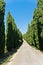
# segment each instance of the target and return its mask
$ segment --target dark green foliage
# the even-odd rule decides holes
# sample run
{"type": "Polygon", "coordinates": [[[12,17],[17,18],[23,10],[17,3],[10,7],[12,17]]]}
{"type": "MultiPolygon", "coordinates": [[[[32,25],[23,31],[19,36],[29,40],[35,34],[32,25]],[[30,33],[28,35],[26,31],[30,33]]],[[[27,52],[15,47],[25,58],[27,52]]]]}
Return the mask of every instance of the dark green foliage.
{"type": "Polygon", "coordinates": [[[18,47],[18,45],[19,47],[21,43],[22,45],[22,35],[18,28],[17,27],[13,18],[10,13],[9,11],[7,18],[7,23],[6,21],[7,26],[6,27],[7,39],[6,44],[8,52],[9,51],[10,51],[18,47]]]}
{"type": "Polygon", "coordinates": [[[4,52],[5,42],[5,29],[4,22],[4,18],[5,8],[5,4],[4,0],[0,0],[0,54],[1,56],[4,52]]]}
{"type": "Polygon", "coordinates": [[[27,41],[29,44],[34,46],[39,49],[43,50],[43,0],[38,0],[37,8],[35,9],[32,22],[29,24],[27,32],[24,36],[27,41]]]}
{"type": "Polygon", "coordinates": [[[41,50],[43,50],[43,0],[39,0],[38,3],[39,15],[38,22],[39,20],[38,24],[38,28],[39,38],[39,45],[41,50]]]}

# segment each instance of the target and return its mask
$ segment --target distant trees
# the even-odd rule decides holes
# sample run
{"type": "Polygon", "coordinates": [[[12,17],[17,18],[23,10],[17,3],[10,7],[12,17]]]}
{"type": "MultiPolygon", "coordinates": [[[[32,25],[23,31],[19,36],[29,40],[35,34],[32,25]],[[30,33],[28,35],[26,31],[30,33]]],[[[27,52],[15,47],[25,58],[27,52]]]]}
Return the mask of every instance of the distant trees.
{"type": "Polygon", "coordinates": [[[6,26],[7,24],[6,29],[7,38],[6,42],[7,50],[10,51],[14,49],[20,45],[21,43],[22,45],[22,35],[18,28],[17,27],[15,23],[14,19],[11,15],[10,12],[8,12],[6,26]]]}
{"type": "Polygon", "coordinates": [[[32,22],[29,24],[27,32],[24,36],[24,37],[30,45],[32,45],[39,49],[43,50],[43,0],[38,0],[37,8],[35,9],[32,22]]]}
{"type": "Polygon", "coordinates": [[[1,56],[4,52],[5,46],[5,31],[4,20],[5,8],[5,4],[4,0],[0,0],[0,54],[1,56]]]}

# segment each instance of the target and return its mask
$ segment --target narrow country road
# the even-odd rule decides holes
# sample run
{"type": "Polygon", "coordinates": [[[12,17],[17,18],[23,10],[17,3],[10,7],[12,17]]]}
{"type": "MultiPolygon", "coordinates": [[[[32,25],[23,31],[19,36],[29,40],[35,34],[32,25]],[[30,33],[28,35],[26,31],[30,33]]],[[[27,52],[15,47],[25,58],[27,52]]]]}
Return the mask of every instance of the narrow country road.
{"type": "Polygon", "coordinates": [[[18,51],[13,57],[10,61],[10,63],[9,61],[7,65],[43,65],[43,53],[38,50],[36,50],[29,45],[28,45],[26,41],[24,41],[22,45],[18,51]]]}

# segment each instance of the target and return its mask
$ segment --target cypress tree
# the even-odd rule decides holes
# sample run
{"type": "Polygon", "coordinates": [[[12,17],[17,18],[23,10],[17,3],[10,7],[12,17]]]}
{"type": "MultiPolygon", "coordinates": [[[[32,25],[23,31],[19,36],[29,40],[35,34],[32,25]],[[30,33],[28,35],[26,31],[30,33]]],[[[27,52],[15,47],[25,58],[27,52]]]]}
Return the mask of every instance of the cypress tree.
{"type": "Polygon", "coordinates": [[[5,31],[4,20],[5,8],[5,4],[4,0],[0,0],[0,55],[4,53],[5,43],[5,31]]]}
{"type": "Polygon", "coordinates": [[[6,42],[7,50],[10,51],[16,48],[21,45],[23,40],[22,39],[22,35],[18,28],[17,27],[15,23],[14,19],[11,15],[10,12],[8,12],[6,26],[7,24],[6,28],[6,32],[7,38],[6,42]]]}
{"type": "Polygon", "coordinates": [[[8,12],[6,24],[6,32],[7,38],[6,42],[7,50],[10,51],[13,49],[14,44],[13,31],[13,22],[14,22],[13,18],[10,13],[11,12],[8,12]]]}
{"type": "Polygon", "coordinates": [[[39,45],[41,50],[43,50],[43,0],[38,0],[38,6],[37,4],[38,8],[39,16],[38,22],[39,21],[38,25],[39,23],[38,27],[39,25],[39,45]]]}

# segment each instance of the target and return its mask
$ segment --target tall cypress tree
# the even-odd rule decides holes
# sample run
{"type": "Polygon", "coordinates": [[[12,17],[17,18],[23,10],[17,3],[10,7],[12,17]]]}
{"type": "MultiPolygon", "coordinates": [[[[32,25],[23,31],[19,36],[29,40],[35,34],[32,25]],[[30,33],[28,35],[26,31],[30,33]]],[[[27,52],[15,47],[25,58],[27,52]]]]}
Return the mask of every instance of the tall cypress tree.
{"type": "Polygon", "coordinates": [[[4,53],[5,41],[5,31],[4,20],[5,8],[5,4],[4,0],[0,0],[0,54],[3,54],[4,53]]]}
{"type": "Polygon", "coordinates": [[[6,25],[6,30],[7,40],[6,38],[7,41],[6,42],[7,50],[10,51],[16,48],[22,44],[22,35],[18,28],[17,27],[15,23],[14,19],[11,15],[10,12],[8,12],[6,25]]]}
{"type": "Polygon", "coordinates": [[[13,27],[14,23],[13,25],[14,20],[10,13],[11,12],[8,12],[6,24],[6,29],[7,41],[6,42],[7,50],[10,51],[13,49],[14,43],[13,31],[13,27]]]}
{"type": "Polygon", "coordinates": [[[39,18],[38,19],[39,23],[38,27],[39,25],[39,45],[41,50],[43,50],[43,0],[38,0],[38,5],[36,6],[38,6],[39,18]]]}

